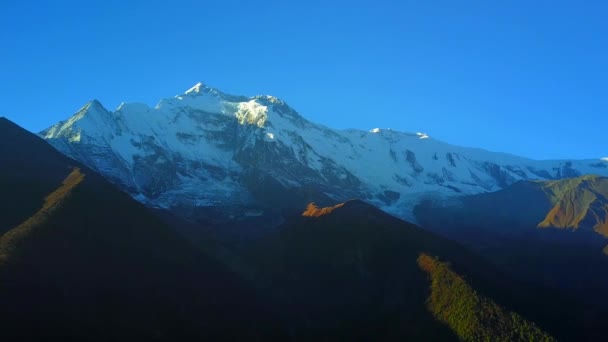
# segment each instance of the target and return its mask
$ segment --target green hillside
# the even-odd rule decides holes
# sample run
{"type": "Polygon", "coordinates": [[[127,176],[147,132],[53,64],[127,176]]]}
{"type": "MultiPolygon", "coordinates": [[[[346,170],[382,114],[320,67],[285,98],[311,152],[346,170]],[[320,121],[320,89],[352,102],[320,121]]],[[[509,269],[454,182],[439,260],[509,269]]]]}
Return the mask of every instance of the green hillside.
{"type": "Polygon", "coordinates": [[[421,269],[428,273],[431,279],[431,294],[429,300],[429,309],[435,317],[449,326],[457,335],[463,341],[554,341],[555,339],[543,331],[535,324],[524,319],[516,313],[506,311],[490,299],[480,295],[460,276],[450,269],[448,264],[426,254],[421,254],[418,259],[418,263],[421,269]]]}

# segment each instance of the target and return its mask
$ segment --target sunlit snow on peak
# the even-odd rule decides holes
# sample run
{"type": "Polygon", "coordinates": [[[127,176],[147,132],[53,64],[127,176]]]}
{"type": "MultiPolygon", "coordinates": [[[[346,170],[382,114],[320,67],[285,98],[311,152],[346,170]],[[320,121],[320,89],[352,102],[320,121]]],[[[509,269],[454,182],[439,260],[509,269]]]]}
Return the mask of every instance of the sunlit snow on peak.
{"type": "Polygon", "coordinates": [[[608,157],[605,157],[601,158],[601,161],[605,161],[608,162],[608,157]]]}
{"type": "Polygon", "coordinates": [[[185,94],[196,93],[202,92],[201,91],[201,89],[206,87],[205,86],[202,82],[201,82],[199,82],[185,92],[185,94]]]}
{"type": "Polygon", "coordinates": [[[263,127],[268,117],[268,108],[260,104],[254,100],[246,102],[242,102],[238,104],[238,109],[235,115],[238,120],[239,124],[243,125],[245,124],[256,125],[261,128],[263,127]]]}
{"type": "Polygon", "coordinates": [[[417,132],[416,134],[419,138],[420,139],[426,139],[430,137],[425,133],[417,132]]]}
{"type": "Polygon", "coordinates": [[[380,128],[375,128],[369,131],[372,133],[379,133],[381,132],[380,128]]]}

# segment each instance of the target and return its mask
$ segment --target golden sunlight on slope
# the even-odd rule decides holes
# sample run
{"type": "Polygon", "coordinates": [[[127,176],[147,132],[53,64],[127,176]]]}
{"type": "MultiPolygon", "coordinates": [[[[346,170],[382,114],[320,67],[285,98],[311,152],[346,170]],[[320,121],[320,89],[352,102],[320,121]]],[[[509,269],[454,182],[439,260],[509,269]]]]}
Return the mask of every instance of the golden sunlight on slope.
{"type": "Polygon", "coordinates": [[[51,214],[69,197],[71,193],[84,179],[85,175],[81,172],[79,168],[74,168],[70,174],[63,181],[61,186],[47,196],[41,209],[31,217],[16,227],[7,232],[0,237],[0,266],[6,263],[17,246],[24,240],[28,238],[40,224],[44,223],[51,214]]]}
{"type": "Polygon", "coordinates": [[[598,233],[608,238],[608,204],[606,200],[608,196],[608,179],[603,177],[591,176],[583,176],[583,177],[558,181],[549,182],[544,186],[544,190],[553,206],[542,222],[538,224],[538,227],[543,228],[553,227],[558,228],[570,228],[577,229],[582,225],[589,225],[598,233]]]}
{"type": "Polygon", "coordinates": [[[315,202],[309,203],[306,209],[302,214],[302,216],[309,217],[318,217],[323,216],[329,214],[336,209],[341,207],[345,205],[345,203],[341,203],[331,207],[327,207],[321,208],[317,207],[315,203],[313,203],[315,202]]]}
{"type": "Polygon", "coordinates": [[[586,190],[580,191],[570,191],[564,194],[563,196],[554,206],[549,212],[546,217],[538,226],[542,228],[550,227],[563,228],[579,228],[580,223],[587,215],[590,206],[597,198],[593,192],[586,190]]]}

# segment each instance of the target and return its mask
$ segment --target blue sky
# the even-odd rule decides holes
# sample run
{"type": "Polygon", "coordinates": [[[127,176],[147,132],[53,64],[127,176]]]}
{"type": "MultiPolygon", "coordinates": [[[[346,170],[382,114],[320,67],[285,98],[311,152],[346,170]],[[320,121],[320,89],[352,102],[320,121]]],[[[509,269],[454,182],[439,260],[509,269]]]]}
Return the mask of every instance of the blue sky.
{"type": "Polygon", "coordinates": [[[299,1],[127,1],[42,1],[1,0],[0,5],[0,114],[35,132],[71,115],[88,100],[97,99],[111,110],[124,100],[156,104],[160,98],[176,95],[200,81],[226,92],[242,95],[271,94],[283,99],[308,119],[335,128],[371,129],[375,127],[421,132],[450,143],[502,151],[540,159],[567,158],[600,158],[608,155],[605,133],[608,125],[608,2],[602,1],[320,1],[315,0],[299,1]]]}

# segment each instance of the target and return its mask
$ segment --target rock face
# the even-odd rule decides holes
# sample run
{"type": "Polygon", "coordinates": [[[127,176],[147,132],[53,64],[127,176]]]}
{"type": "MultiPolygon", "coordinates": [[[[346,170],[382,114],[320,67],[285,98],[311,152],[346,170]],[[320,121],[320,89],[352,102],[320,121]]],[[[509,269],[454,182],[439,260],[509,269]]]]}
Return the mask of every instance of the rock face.
{"type": "Polygon", "coordinates": [[[350,130],[334,130],[306,120],[284,102],[272,96],[245,97],[228,95],[199,83],[181,95],[162,100],[153,108],[143,104],[122,104],[114,111],[107,110],[97,101],[89,102],[70,118],[43,131],[39,134],[60,151],[96,170],[138,200],[150,206],[167,208],[187,216],[202,208],[221,208],[236,215],[245,207],[263,210],[301,208],[306,202],[315,201],[321,205],[357,197],[403,218],[412,218],[412,209],[422,198],[459,196],[498,190],[520,180],[545,180],[587,174],[608,175],[607,160],[569,161],[537,161],[506,154],[453,146],[431,138],[425,134],[376,129],[370,131],[350,130]]]}

